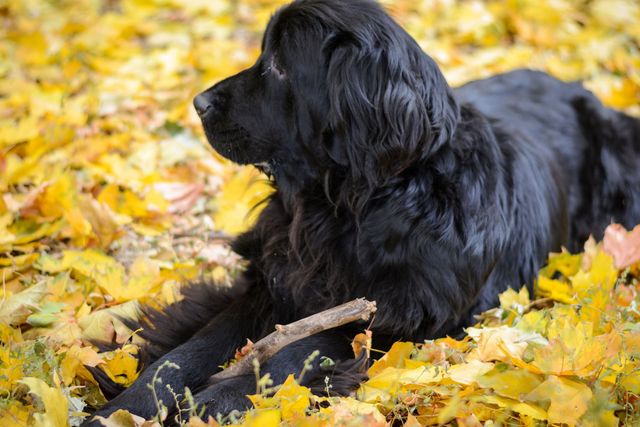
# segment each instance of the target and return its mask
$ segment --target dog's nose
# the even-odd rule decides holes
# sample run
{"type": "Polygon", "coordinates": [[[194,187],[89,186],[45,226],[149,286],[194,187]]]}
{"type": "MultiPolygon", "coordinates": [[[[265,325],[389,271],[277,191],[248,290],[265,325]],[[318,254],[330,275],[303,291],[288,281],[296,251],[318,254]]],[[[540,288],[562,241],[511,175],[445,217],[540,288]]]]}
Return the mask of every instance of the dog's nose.
{"type": "Polygon", "coordinates": [[[212,105],[203,94],[199,94],[194,98],[193,103],[194,106],[197,113],[201,116],[207,112],[212,106],[212,105]]]}

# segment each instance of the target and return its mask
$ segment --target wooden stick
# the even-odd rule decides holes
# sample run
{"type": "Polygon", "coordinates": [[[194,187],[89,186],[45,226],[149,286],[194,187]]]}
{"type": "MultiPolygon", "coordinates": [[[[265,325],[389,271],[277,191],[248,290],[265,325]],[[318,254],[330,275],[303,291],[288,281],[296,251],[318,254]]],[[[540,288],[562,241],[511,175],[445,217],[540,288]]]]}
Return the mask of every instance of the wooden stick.
{"type": "Polygon", "coordinates": [[[249,353],[236,363],[226,369],[215,374],[210,377],[210,385],[234,376],[246,374],[253,372],[253,360],[257,359],[259,363],[263,363],[285,346],[299,340],[326,330],[347,324],[357,320],[368,320],[371,314],[376,311],[376,303],[360,298],[338,306],[318,313],[286,325],[276,325],[275,331],[255,343],[249,353]]]}

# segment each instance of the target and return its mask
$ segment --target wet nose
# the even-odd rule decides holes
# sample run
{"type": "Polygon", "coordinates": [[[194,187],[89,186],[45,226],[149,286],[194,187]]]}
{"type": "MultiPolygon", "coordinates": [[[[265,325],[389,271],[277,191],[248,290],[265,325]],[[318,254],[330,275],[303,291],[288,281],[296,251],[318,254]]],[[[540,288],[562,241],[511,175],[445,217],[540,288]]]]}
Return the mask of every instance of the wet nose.
{"type": "Polygon", "coordinates": [[[205,114],[212,106],[212,105],[209,101],[204,95],[205,94],[199,94],[194,98],[193,102],[196,112],[201,116],[205,114]]]}

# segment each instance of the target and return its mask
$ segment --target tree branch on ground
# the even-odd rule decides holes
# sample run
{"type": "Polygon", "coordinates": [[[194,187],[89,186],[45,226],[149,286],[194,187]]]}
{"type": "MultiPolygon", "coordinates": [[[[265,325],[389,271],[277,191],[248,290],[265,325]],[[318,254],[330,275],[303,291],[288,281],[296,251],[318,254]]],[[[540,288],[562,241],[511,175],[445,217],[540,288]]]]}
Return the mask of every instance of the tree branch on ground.
{"type": "Polygon", "coordinates": [[[376,303],[360,298],[315,314],[286,325],[276,325],[276,330],[254,344],[248,354],[236,363],[226,369],[215,374],[210,377],[210,383],[214,384],[232,377],[253,372],[253,360],[263,363],[284,347],[294,342],[321,332],[359,320],[367,320],[376,310],[376,303]]]}

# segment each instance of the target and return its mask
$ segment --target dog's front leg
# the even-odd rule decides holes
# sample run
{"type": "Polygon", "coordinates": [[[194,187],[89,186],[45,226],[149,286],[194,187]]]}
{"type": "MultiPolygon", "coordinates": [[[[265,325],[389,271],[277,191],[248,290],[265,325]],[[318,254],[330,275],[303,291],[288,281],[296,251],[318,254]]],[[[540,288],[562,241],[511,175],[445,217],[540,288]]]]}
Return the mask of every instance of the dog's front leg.
{"type": "Polygon", "coordinates": [[[192,390],[205,384],[210,376],[219,370],[221,365],[234,356],[234,350],[241,346],[245,338],[257,339],[265,328],[269,330],[273,328],[273,324],[268,324],[270,300],[259,292],[248,292],[215,317],[190,339],[163,356],[143,371],[134,384],[108,403],[87,420],[86,425],[101,425],[94,416],[107,417],[118,409],[123,409],[149,420],[157,415],[161,403],[169,413],[176,409],[176,395],[184,396],[185,386],[192,390]]]}
{"type": "MultiPolygon", "coordinates": [[[[281,384],[291,373],[299,380],[301,385],[309,387],[315,394],[322,395],[328,392],[332,395],[347,395],[357,387],[365,377],[367,361],[364,357],[354,359],[350,343],[352,338],[359,329],[347,326],[319,333],[288,345],[282,349],[260,367],[260,375],[268,374],[274,386],[281,384]],[[332,360],[335,364],[329,364],[325,358],[332,360]],[[306,372],[301,376],[303,368],[306,372]],[[308,364],[305,368],[305,360],[308,364]]],[[[229,378],[210,386],[195,395],[196,412],[204,409],[203,418],[225,416],[234,410],[243,411],[252,407],[247,395],[256,393],[256,378],[254,373],[229,378]]]]}

